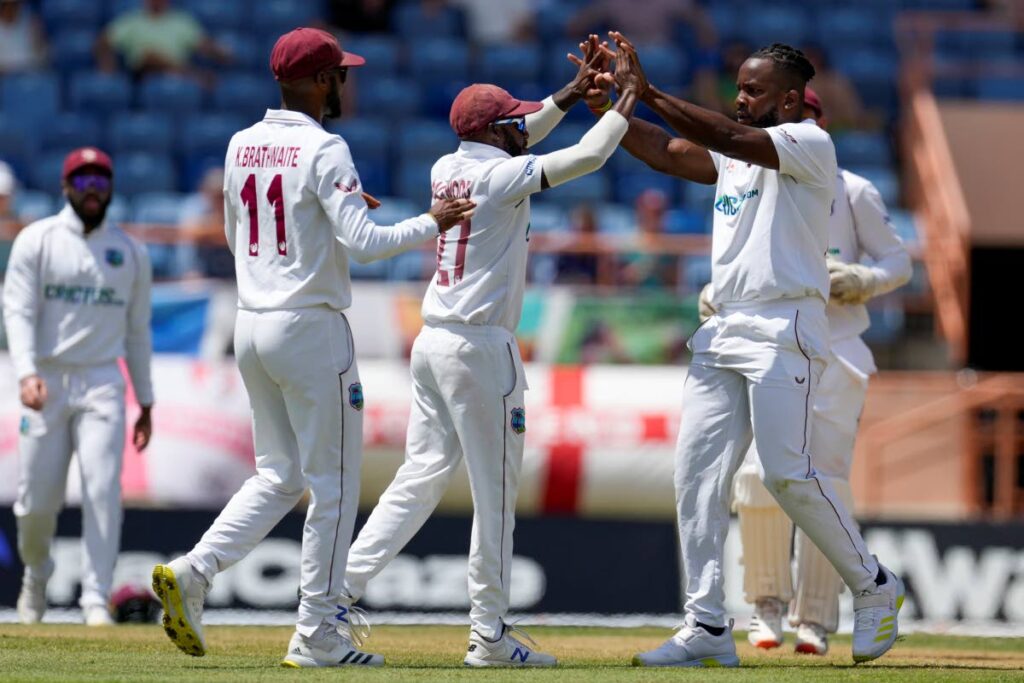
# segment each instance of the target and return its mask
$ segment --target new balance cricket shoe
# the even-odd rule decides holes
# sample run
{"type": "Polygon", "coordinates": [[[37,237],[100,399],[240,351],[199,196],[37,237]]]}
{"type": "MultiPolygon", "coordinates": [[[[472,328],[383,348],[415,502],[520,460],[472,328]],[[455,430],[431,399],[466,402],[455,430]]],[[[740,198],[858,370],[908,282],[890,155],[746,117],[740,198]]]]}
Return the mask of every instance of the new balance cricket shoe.
{"type": "Polygon", "coordinates": [[[677,632],[657,649],[635,655],[632,660],[633,666],[657,667],[737,667],[739,663],[732,633],[733,620],[727,625],[717,636],[698,624],[694,615],[688,615],[677,632]]]}
{"type": "Polygon", "coordinates": [[[359,666],[374,667],[383,666],[385,660],[382,655],[363,652],[354,645],[351,639],[340,633],[337,625],[325,620],[311,636],[304,636],[297,631],[293,635],[289,643],[288,652],[282,661],[280,666],[290,668],[359,666]]]}
{"type": "Polygon", "coordinates": [[[203,579],[192,567],[186,557],[180,557],[166,565],[155,565],[152,574],[152,586],[163,607],[162,625],[167,635],[180,650],[192,656],[205,656],[206,648],[202,624],[202,613],[208,587],[203,579]]]}
{"type": "Polygon", "coordinates": [[[115,623],[113,619],[109,608],[105,605],[89,605],[82,608],[82,615],[84,624],[88,626],[109,626],[115,623]]]}
{"type": "Polygon", "coordinates": [[[879,578],[884,578],[884,582],[879,584],[854,596],[854,609],[853,658],[855,663],[871,661],[886,653],[893,645],[898,635],[898,613],[904,602],[905,592],[903,582],[890,571],[879,563],[879,578]]]}
{"type": "Polygon", "coordinates": [[[800,624],[797,629],[796,636],[795,652],[805,654],[823,655],[827,654],[829,647],[827,630],[819,624],[809,622],[800,624]]]}
{"type": "Polygon", "coordinates": [[[779,647],[783,642],[783,628],[782,624],[783,610],[783,602],[777,598],[772,597],[768,598],[761,598],[756,601],[747,636],[751,645],[763,649],[771,649],[779,647]]]}
{"type": "Polygon", "coordinates": [[[17,613],[21,624],[37,624],[41,622],[47,608],[46,595],[46,582],[33,579],[26,575],[23,579],[21,590],[17,602],[17,613]]]}
{"type": "Polygon", "coordinates": [[[468,648],[463,664],[471,667],[552,667],[557,665],[557,659],[552,655],[542,653],[537,650],[537,645],[529,635],[521,629],[502,623],[501,635],[495,640],[489,640],[474,630],[471,630],[468,648]],[[514,637],[513,633],[518,633],[529,645],[514,637]]]}

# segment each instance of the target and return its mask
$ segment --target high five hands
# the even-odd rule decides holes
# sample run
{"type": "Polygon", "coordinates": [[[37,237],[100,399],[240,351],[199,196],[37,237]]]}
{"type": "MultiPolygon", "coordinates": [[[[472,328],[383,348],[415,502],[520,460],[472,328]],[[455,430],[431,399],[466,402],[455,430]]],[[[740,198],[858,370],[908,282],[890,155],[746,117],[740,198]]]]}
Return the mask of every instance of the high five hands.
{"type": "Polygon", "coordinates": [[[567,55],[568,59],[580,68],[575,82],[581,88],[580,95],[593,110],[606,106],[612,86],[620,93],[628,89],[633,90],[638,97],[642,97],[648,88],[649,84],[644,73],[635,47],[624,35],[617,31],[609,31],[609,38],[615,42],[617,51],[612,52],[607,41],[599,41],[598,36],[594,34],[589,35],[586,41],[579,44],[582,57],[572,54],[567,55]],[[614,74],[609,68],[614,61],[614,74]]]}

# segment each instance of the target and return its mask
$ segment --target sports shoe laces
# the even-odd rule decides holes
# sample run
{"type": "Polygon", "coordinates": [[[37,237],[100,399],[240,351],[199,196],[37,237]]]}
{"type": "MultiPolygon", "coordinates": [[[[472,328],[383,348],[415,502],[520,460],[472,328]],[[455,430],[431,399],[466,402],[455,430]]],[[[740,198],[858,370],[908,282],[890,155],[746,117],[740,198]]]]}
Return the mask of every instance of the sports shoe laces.
{"type": "Polygon", "coordinates": [[[357,647],[362,647],[363,643],[370,637],[371,631],[371,627],[365,610],[354,605],[349,607],[347,615],[348,619],[351,642],[357,647]]]}
{"type": "MultiPolygon", "coordinates": [[[[537,644],[526,631],[512,624],[504,624],[505,628],[505,635],[519,634],[521,638],[530,644],[535,650],[539,648],[537,644]]],[[[514,636],[513,639],[517,639],[514,636]]]]}

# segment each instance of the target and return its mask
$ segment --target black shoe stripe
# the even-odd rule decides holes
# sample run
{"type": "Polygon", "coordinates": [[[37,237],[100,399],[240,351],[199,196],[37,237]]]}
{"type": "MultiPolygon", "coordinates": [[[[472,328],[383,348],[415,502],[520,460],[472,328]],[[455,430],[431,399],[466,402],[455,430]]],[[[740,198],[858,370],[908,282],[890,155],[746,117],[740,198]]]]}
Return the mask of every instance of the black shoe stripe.
{"type": "Polygon", "coordinates": [[[348,662],[352,657],[352,656],[357,654],[355,650],[350,650],[345,656],[344,658],[340,660],[339,664],[344,664],[348,662]]]}
{"type": "Polygon", "coordinates": [[[360,662],[359,663],[364,665],[369,664],[373,656],[372,654],[366,654],[364,660],[360,662]]]}

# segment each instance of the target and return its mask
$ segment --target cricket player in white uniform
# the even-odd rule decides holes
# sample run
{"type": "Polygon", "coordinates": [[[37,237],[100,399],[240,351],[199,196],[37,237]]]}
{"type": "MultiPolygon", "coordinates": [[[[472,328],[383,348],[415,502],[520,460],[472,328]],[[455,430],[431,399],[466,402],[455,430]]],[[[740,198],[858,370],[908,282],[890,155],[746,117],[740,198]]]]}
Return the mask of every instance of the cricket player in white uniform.
{"type": "MultiPolygon", "coordinates": [[[[689,340],[693,357],[685,384],[675,471],[677,510],[684,572],[685,620],[679,631],[655,650],[637,655],[632,662],[640,666],[738,666],[730,619],[726,620],[722,579],[724,542],[729,524],[730,491],[734,475],[753,438],[759,448],[758,474],[787,514],[825,554],[855,595],[856,623],[853,646],[854,661],[872,660],[890,649],[897,632],[896,618],[903,594],[902,583],[869,553],[850,513],[830,484],[814,470],[808,443],[815,393],[829,354],[829,333],[825,309],[829,294],[827,219],[832,205],[837,168],[832,140],[812,121],[803,121],[803,92],[815,71],[801,52],[780,43],[754,53],[738,70],[737,121],[687,103],[645,84],[640,99],[684,137],[674,138],[655,125],[633,119],[622,143],[627,150],[657,170],[707,184],[717,183],[712,244],[713,304],[717,311],[689,340]]],[[[635,48],[620,34],[612,32],[618,50],[638,62],[635,48]]],[[[600,103],[599,96],[587,98],[592,108],[600,103]]]]}
{"type": "Polygon", "coordinates": [[[273,49],[270,66],[281,87],[282,109],[268,111],[262,121],[236,134],[229,143],[225,172],[225,227],[228,244],[235,256],[239,298],[234,349],[251,404],[257,473],[241,487],[191,553],[153,569],[153,587],[164,604],[164,631],[181,650],[199,657],[207,651],[201,624],[202,603],[216,574],[246,556],[309,491],[309,503],[304,527],[297,626],[282,665],[293,667],[383,664],[383,657],[358,651],[345,611],[337,608],[358,503],[362,440],[363,397],[350,330],[343,312],[351,303],[348,257],[364,262],[383,258],[424,243],[471,214],[468,200],[436,202],[429,213],[389,226],[378,226],[369,218],[355,167],[344,139],[325,131],[319,121],[341,115],[340,92],[349,68],[364,64],[362,57],[343,52],[335,37],[319,29],[299,28],[281,37],[273,49]]]}
{"type": "MultiPolygon", "coordinates": [[[[506,618],[509,607],[514,515],[527,421],[524,399],[527,384],[514,332],[520,320],[527,261],[531,195],[599,169],[618,146],[636,102],[633,87],[624,67],[622,95],[612,110],[571,147],[540,156],[527,153],[527,145],[543,139],[590,87],[591,67],[584,64],[574,81],[542,103],[519,101],[498,86],[477,84],[464,89],[453,102],[449,123],[462,141],[457,152],[441,158],[431,171],[434,198],[471,198],[477,205],[475,217],[441,238],[437,248],[437,270],[425,295],[422,312],[425,323],[412,348],[413,403],[407,435],[406,458],[351,548],[346,579],[348,595],[353,602],[362,596],[368,583],[411,539],[435,509],[463,457],[466,462],[474,504],[468,578],[471,628],[466,666],[554,666],[557,659],[515,638],[506,618]]],[[[586,51],[596,60],[596,35],[586,51]]]]}
{"type": "MultiPolygon", "coordinates": [[[[809,445],[818,475],[829,482],[847,509],[854,509],[849,480],[855,438],[870,375],[877,372],[871,352],[860,336],[870,325],[864,302],[907,283],[913,273],[910,256],[888,220],[887,210],[876,188],[866,179],[841,168],[835,179],[835,201],[828,221],[830,298],[826,311],[831,339],[831,355],[815,396],[809,445]],[[869,257],[871,266],[860,263],[869,257]]],[[[756,606],[747,637],[751,644],[768,650],[783,643],[782,615],[788,602],[790,623],[797,627],[795,651],[823,655],[828,651],[828,635],[838,628],[838,597],[842,584],[839,574],[801,529],[795,533],[796,589],[794,593],[790,556],[793,534],[792,523],[758,478],[756,448],[752,446],[735,477],[734,505],[739,517],[743,556],[745,597],[756,606]]],[[[809,86],[805,91],[805,116],[825,126],[821,101],[809,86]]],[[[702,301],[710,292],[710,286],[702,292],[702,301]]]]}
{"type": "Polygon", "coordinates": [[[49,552],[63,501],[71,455],[76,452],[82,484],[83,576],[80,604],[86,625],[112,624],[109,606],[112,580],[119,547],[122,516],[120,478],[125,438],[125,381],[117,360],[124,357],[142,411],[133,428],[133,444],[142,451],[150,440],[152,403],[150,311],[151,270],[146,249],[104,218],[112,196],[113,168],[109,156],[96,148],[80,148],[67,155],[62,168],[63,188],[67,203],[59,214],[33,223],[20,232],[14,242],[4,284],[3,298],[5,325],[23,408],[19,440],[20,465],[16,513],[19,553],[25,568],[17,609],[22,623],[39,623],[46,609],[46,586],[55,566],[49,552]]]}

